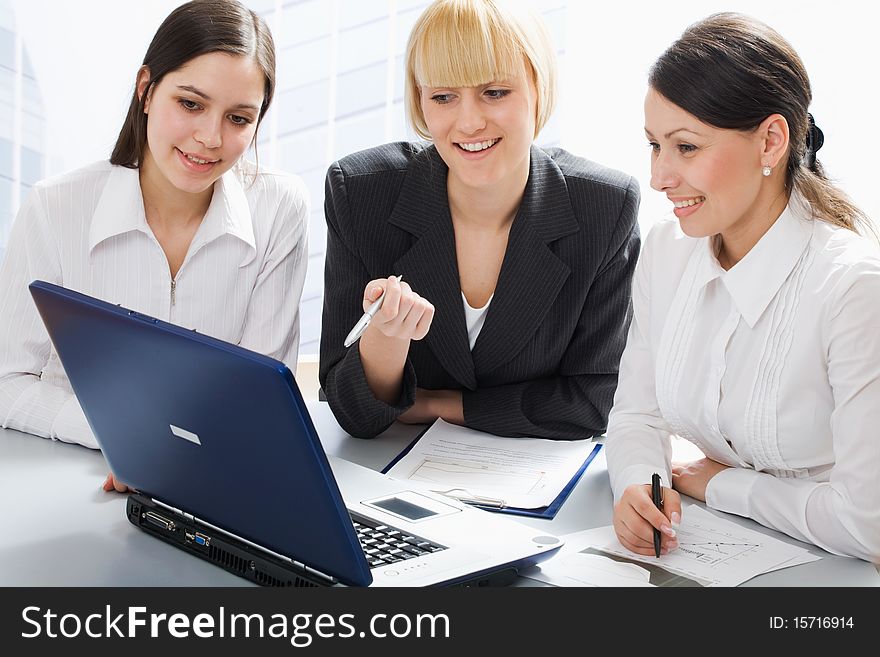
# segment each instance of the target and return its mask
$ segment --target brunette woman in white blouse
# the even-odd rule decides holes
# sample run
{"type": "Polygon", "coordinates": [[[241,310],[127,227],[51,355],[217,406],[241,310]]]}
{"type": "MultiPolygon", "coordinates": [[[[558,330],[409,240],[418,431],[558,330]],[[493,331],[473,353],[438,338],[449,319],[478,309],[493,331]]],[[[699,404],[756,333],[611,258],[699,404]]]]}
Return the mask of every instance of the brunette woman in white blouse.
{"type": "Polygon", "coordinates": [[[638,554],[653,555],[652,528],[661,529],[663,553],[676,548],[674,525],[681,519],[680,493],[704,502],[711,508],[743,516],[834,553],[880,562],[880,256],[870,230],[868,220],[826,177],[815,155],[825,139],[808,112],[812,90],[801,60],[782,36],[758,21],[735,14],[719,14],[693,25],[660,57],[651,70],[645,108],[646,133],[652,149],[652,187],[668,196],[677,219],[659,222],[648,236],[636,271],[633,295],[634,313],[608,429],[607,458],[615,499],[614,526],[621,544],[638,554]],[[695,462],[671,466],[670,434],[692,441],[706,456],[695,462]],[[656,471],[665,485],[663,512],[653,506],[649,483],[656,471]]]}
{"type": "MultiPolygon", "coordinates": [[[[174,10],[158,29],[139,69],[132,103],[109,162],[103,161],[35,185],[16,218],[0,274],[0,420],[1,426],[94,448],[98,447],[27,291],[29,282],[43,279],[260,352],[294,365],[298,347],[298,307],[306,270],[308,201],[303,184],[295,177],[258,169],[243,158],[273,97],[275,73],[274,43],[265,21],[236,1],[195,0],[174,10]]],[[[109,476],[105,488],[115,484],[109,476]]]]}

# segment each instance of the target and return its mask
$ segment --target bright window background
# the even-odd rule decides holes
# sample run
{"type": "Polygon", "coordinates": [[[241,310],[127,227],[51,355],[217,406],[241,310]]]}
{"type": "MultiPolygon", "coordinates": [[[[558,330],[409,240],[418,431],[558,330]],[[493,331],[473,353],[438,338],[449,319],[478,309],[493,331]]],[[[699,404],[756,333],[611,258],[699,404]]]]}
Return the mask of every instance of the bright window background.
{"type": "MultiPolygon", "coordinates": [[[[642,106],[647,70],[654,59],[692,22],[714,11],[733,10],[755,15],[779,30],[804,58],[814,86],[813,112],[827,139],[819,159],[871,217],[880,218],[880,200],[870,191],[879,172],[874,158],[873,113],[880,104],[880,91],[874,82],[876,10],[850,0],[827,3],[787,0],[773,3],[744,0],[722,4],[710,1],[588,3],[575,0],[530,0],[551,27],[562,65],[561,101],[556,114],[537,140],[544,145],[559,145],[575,153],[634,174],[641,182],[643,197],[640,222],[644,231],[670,211],[664,197],[650,190],[648,150],[643,134],[642,106]]],[[[278,82],[276,100],[260,131],[260,164],[295,172],[304,178],[312,196],[310,267],[302,303],[302,354],[318,353],[326,227],[323,220],[323,178],[328,165],[342,155],[388,141],[413,138],[404,119],[402,58],[409,29],[428,2],[424,0],[245,0],[245,4],[262,14],[272,28],[278,50],[278,82]]],[[[180,0],[0,0],[0,258],[14,214],[33,181],[108,157],[129,102],[137,69],[155,29],[180,0]]]]}

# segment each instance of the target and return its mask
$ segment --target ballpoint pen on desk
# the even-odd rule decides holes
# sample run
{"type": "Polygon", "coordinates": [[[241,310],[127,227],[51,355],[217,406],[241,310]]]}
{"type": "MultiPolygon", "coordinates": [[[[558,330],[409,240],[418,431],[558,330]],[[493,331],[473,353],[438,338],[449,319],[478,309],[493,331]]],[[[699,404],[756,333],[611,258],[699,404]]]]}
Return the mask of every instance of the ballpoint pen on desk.
{"type": "MultiPolygon", "coordinates": [[[[663,504],[661,484],[660,475],[655,472],[652,476],[652,500],[656,507],[662,511],[663,504]]],[[[661,534],[659,529],[653,528],[653,540],[655,555],[658,559],[661,555],[661,534]]]]}
{"type": "MultiPolygon", "coordinates": [[[[381,308],[387,288],[386,287],[381,294],[368,308],[349,333],[344,342],[344,347],[348,348],[361,337],[375,314],[381,308]]],[[[396,276],[398,282],[402,279],[402,275],[396,276]]]]}
{"type": "Polygon", "coordinates": [[[459,488],[452,488],[444,490],[433,490],[430,492],[438,493],[465,503],[480,506],[502,509],[506,507],[505,501],[500,499],[470,493],[467,489],[459,488]]]}

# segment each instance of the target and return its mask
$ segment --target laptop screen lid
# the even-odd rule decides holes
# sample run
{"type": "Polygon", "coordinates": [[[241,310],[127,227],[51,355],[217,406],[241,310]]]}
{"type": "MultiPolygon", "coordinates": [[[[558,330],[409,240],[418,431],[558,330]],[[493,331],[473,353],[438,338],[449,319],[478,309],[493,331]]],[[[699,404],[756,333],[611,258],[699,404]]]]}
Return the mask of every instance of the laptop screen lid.
{"type": "Polygon", "coordinates": [[[290,370],[282,362],[221,341],[40,280],[29,285],[34,301],[95,436],[114,474],[123,482],[145,494],[264,547],[336,577],[347,584],[368,585],[373,579],[324,451],[290,370]]]}

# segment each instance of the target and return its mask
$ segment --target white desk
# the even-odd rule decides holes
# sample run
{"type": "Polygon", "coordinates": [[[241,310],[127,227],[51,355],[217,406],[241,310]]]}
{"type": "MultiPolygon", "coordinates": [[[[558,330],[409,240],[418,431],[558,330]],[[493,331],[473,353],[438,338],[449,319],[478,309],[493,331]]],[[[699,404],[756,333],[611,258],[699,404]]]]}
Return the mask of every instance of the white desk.
{"type": "MultiPolygon", "coordinates": [[[[249,582],[153,538],[131,525],[125,515],[125,495],[104,493],[100,486],[109,471],[100,452],[0,429],[0,586],[252,586],[249,582]]],[[[612,501],[603,452],[592,463],[554,520],[517,518],[522,522],[559,534],[610,524],[612,501]]],[[[325,403],[311,402],[313,420],[327,452],[380,471],[416,434],[421,427],[395,425],[375,440],[352,439],[340,429],[325,403]]],[[[880,586],[880,577],[872,564],[858,560],[838,557],[810,548],[826,557],[822,560],[758,577],[744,584],[755,586],[880,586]]],[[[790,542],[796,542],[747,520],[730,516],[734,521],[790,542]]],[[[525,585],[532,585],[534,580],[520,580],[525,585]]]]}

